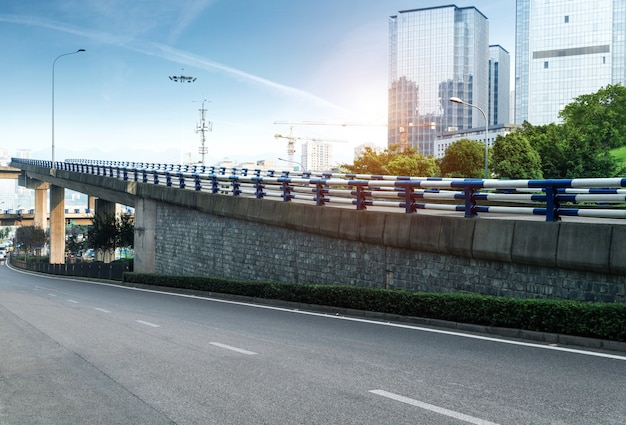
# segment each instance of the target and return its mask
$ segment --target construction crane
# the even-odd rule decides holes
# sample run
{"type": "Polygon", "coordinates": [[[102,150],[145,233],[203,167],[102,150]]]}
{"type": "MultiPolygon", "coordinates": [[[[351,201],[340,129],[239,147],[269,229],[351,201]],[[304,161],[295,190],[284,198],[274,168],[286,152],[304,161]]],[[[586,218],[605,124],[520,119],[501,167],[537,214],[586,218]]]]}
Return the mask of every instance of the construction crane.
{"type": "Polygon", "coordinates": [[[276,134],[273,136],[277,139],[281,138],[283,139],[287,139],[287,146],[288,162],[294,163],[295,145],[295,140],[302,140],[318,142],[343,143],[348,143],[344,140],[325,139],[313,137],[297,136],[293,136],[293,126],[291,126],[290,130],[288,135],[276,134]]]}

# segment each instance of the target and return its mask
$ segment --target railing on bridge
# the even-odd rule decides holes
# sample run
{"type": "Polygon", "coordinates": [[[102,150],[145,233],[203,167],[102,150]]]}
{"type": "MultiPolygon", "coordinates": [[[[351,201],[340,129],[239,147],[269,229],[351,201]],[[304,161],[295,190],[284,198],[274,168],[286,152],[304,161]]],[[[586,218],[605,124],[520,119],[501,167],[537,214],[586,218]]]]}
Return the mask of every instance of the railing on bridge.
{"type": "MultiPolygon", "coordinates": [[[[545,216],[546,221],[557,221],[563,216],[626,219],[626,178],[604,178],[529,180],[470,179],[302,172],[207,166],[87,160],[67,160],[53,164],[56,169],[120,179],[225,195],[280,199],[285,202],[296,200],[322,205],[354,205],[359,211],[371,206],[402,209],[408,214],[423,209],[458,212],[469,218],[477,217],[478,213],[521,214],[545,216]]],[[[52,168],[51,161],[16,159],[12,162],[52,168]]]]}

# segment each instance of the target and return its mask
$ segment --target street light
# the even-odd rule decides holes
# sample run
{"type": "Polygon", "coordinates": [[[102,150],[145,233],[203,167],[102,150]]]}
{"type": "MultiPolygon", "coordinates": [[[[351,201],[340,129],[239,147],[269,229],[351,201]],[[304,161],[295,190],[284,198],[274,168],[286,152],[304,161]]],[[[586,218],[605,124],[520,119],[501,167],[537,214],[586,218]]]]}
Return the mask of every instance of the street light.
{"type": "Polygon", "coordinates": [[[305,168],[302,164],[302,163],[292,160],[281,158],[279,156],[278,160],[290,163],[293,163],[299,165],[301,168],[301,172],[305,172],[305,168]]]}
{"type": "Polygon", "coordinates": [[[172,81],[181,83],[181,118],[180,141],[180,164],[182,165],[184,162],[184,149],[183,136],[184,132],[183,121],[183,95],[182,86],[186,83],[190,83],[195,82],[197,78],[190,76],[181,75],[179,76],[169,76],[169,79],[172,81]]]}
{"type": "Polygon", "coordinates": [[[454,103],[461,104],[478,109],[483,115],[485,122],[485,166],[484,164],[485,172],[485,179],[488,179],[489,175],[488,170],[488,122],[487,117],[483,109],[475,105],[468,103],[457,97],[450,97],[449,101],[454,103]]]}
{"type": "Polygon", "coordinates": [[[68,53],[62,54],[55,58],[52,65],[52,144],[51,154],[52,167],[50,168],[55,168],[55,106],[55,65],[58,59],[65,56],[76,54],[81,52],[85,52],[85,49],[78,49],[77,51],[68,53]]]}

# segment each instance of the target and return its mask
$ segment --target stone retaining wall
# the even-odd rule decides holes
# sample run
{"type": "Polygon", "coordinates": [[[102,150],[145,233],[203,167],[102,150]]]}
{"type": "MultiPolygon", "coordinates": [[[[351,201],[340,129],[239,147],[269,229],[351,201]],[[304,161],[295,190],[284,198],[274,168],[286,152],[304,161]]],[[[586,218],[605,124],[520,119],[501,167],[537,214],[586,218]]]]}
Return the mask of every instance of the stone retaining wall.
{"type": "MultiPolygon", "coordinates": [[[[364,211],[198,193],[196,198],[167,199],[159,186],[148,186],[150,192],[142,195],[159,200],[156,205],[155,273],[209,275],[240,279],[369,286],[439,292],[467,292],[518,297],[551,298],[609,302],[626,301],[626,279],[623,247],[626,240],[626,227],[615,225],[482,219],[364,211]]],[[[188,193],[194,192],[165,190],[163,192],[188,193]]]]}

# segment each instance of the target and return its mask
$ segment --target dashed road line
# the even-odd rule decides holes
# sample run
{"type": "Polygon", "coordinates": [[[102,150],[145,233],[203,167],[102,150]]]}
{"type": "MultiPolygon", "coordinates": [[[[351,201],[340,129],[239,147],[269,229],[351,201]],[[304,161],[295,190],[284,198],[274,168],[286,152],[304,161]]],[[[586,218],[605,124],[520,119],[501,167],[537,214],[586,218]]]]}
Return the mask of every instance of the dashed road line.
{"type": "Polygon", "coordinates": [[[75,300],[71,299],[67,299],[67,302],[74,303],[74,304],[78,304],[79,302],[75,300]]]}
{"type": "Polygon", "coordinates": [[[430,411],[472,424],[477,425],[498,425],[498,424],[451,410],[430,404],[379,389],[377,390],[370,390],[369,392],[380,396],[430,411]]]}
{"type": "Polygon", "coordinates": [[[217,342],[210,342],[211,345],[237,352],[242,354],[251,355],[255,355],[259,353],[257,353],[243,349],[242,349],[224,344],[217,342]]]}
{"type": "Polygon", "coordinates": [[[95,308],[93,309],[104,313],[111,313],[111,311],[101,308],[95,308]]]}
{"type": "Polygon", "coordinates": [[[157,328],[161,326],[150,322],[149,322],[141,320],[136,320],[137,323],[152,327],[157,328]]]}

